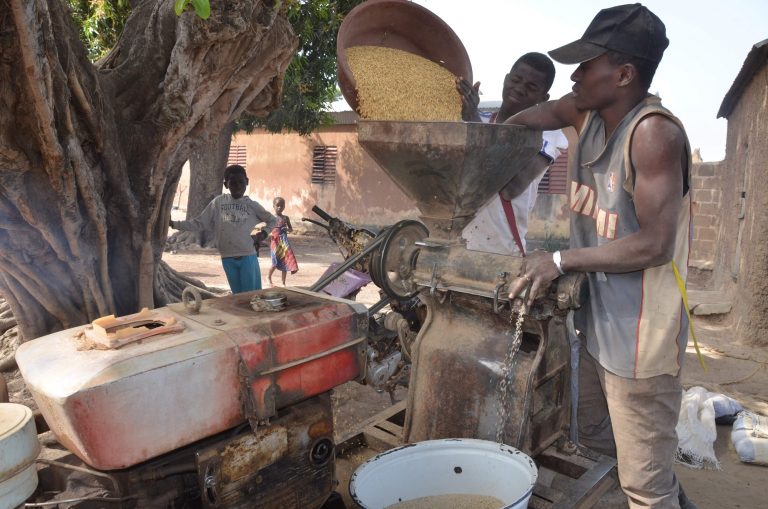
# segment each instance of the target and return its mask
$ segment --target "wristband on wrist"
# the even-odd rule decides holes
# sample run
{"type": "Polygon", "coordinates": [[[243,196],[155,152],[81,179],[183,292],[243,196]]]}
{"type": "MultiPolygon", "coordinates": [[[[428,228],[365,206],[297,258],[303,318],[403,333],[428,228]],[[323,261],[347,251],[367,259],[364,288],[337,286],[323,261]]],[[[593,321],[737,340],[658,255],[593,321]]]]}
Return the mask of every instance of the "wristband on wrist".
{"type": "Polygon", "coordinates": [[[564,275],[565,273],[563,269],[562,268],[562,262],[561,253],[560,251],[556,251],[552,254],[552,258],[554,265],[555,265],[557,270],[560,275],[564,275]]]}

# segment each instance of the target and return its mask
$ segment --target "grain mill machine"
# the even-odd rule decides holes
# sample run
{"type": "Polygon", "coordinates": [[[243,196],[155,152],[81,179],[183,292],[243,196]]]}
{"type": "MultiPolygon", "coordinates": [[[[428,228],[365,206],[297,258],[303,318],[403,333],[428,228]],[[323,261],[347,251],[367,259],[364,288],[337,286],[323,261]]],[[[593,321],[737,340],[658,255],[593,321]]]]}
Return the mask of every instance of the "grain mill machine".
{"type": "Polygon", "coordinates": [[[519,275],[523,258],[467,250],[460,234],[478,209],[500,190],[541,148],[541,133],[520,126],[453,122],[396,122],[360,121],[358,129],[359,143],[418,207],[422,223],[405,220],[389,228],[371,259],[371,274],[375,283],[396,300],[416,295],[427,305],[427,317],[409,353],[413,363],[408,397],[404,438],[406,442],[453,437],[497,439],[498,409],[504,407],[507,413],[501,436],[504,442],[534,456],[564,435],[569,421],[569,347],[565,320],[568,309],[580,306],[581,281],[577,276],[561,277],[536,302],[523,321],[522,342],[508,369],[509,388],[506,402],[502,401],[499,386],[505,368],[504,364],[513,336],[515,314],[507,296],[510,283],[519,275]]]}

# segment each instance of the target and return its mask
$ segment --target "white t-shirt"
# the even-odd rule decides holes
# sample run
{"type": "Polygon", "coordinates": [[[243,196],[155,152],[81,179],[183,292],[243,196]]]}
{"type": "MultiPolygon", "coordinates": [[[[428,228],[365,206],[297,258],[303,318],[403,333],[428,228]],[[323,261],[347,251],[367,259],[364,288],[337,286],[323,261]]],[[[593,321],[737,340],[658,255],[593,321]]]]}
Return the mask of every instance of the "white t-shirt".
{"type": "MultiPolygon", "coordinates": [[[[462,236],[467,242],[467,249],[477,251],[509,255],[520,255],[519,251],[511,231],[500,197],[497,193],[491,200],[478,211],[475,217],[463,230],[462,236]]],[[[512,199],[511,203],[520,239],[525,249],[525,239],[528,229],[528,217],[535,204],[538,191],[538,186],[546,171],[545,169],[519,196],[512,199]]],[[[554,162],[560,155],[561,151],[568,147],[567,139],[561,130],[543,132],[543,144],[541,152],[554,162]]]]}

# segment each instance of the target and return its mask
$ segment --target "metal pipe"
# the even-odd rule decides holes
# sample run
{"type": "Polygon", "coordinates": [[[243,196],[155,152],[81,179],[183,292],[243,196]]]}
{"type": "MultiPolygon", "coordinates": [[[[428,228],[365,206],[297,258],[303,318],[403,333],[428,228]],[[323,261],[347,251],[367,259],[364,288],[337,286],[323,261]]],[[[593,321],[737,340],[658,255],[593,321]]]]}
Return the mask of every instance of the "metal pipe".
{"type": "Polygon", "coordinates": [[[195,463],[182,463],[184,464],[173,465],[152,469],[133,478],[131,478],[131,482],[156,481],[170,476],[189,473],[197,473],[197,468],[195,463]]]}
{"type": "Polygon", "coordinates": [[[273,367],[257,373],[257,376],[266,376],[321,358],[365,342],[367,338],[366,336],[361,336],[361,337],[354,339],[332,348],[300,359],[273,367]]]}
{"type": "MultiPolygon", "coordinates": [[[[531,409],[530,409],[533,393],[535,389],[535,378],[547,347],[547,340],[546,334],[539,337],[539,345],[530,369],[526,383],[524,395],[522,413],[518,435],[517,444],[518,449],[523,447],[524,433],[527,433],[527,429],[530,424],[531,415],[531,409]]],[[[532,285],[529,285],[524,298],[526,299],[520,311],[522,313],[528,313],[527,304],[528,294],[532,285]]]]}
{"type": "Polygon", "coordinates": [[[324,220],[329,223],[331,222],[333,218],[326,212],[318,206],[314,205],[311,210],[319,216],[324,220]]]}
{"type": "Polygon", "coordinates": [[[99,497],[95,496],[91,497],[81,497],[43,502],[33,503],[25,503],[24,508],[41,507],[50,507],[57,506],[61,504],[68,504],[89,501],[117,503],[125,502],[131,500],[137,499],[139,497],[135,495],[132,495],[118,498],[112,497],[99,497]]]}
{"type": "Polygon", "coordinates": [[[570,381],[571,407],[571,419],[569,431],[569,440],[574,444],[579,444],[578,433],[578,416],[579,382],[580,342],[575,330],[574,319],[574,311],[570,310],[566,319],[566,329],[568,338],[570,345],[571,377],[570,381]]]}
{"type": "Polygon", "coordinates": [[[38,458],[36,462],[52,466],[89,474],[94,476],[109,479],[113,484],[115,493],[119,498],[122,495],[118,479],[114,476],[95,470],[58,461],[38,458]]]}
{"type": "Polygon", "coordinates": [[[309,288],[310,291],[317,292],[321,290],[342,274],[360,260],[376,249],[383,241],[385,236],[380,234],[359,253],[349,258],[333,272],[309,288]]]}
{"type": "Polygon", "coordinates": [[[382,309],[387,305],[388,305],[391,299],[388,297],[384,297],[379,301],[368,309],[368,317],[372,317],[376,313],[382,309]]]}
{"type": "Polygon", "coordinates": [[[302,217],[302,221],[309,222],[316,225],[321,227],[328,231],[329,227],[329,226],[318,221],[313,219],[307,218],[302,217]]]}

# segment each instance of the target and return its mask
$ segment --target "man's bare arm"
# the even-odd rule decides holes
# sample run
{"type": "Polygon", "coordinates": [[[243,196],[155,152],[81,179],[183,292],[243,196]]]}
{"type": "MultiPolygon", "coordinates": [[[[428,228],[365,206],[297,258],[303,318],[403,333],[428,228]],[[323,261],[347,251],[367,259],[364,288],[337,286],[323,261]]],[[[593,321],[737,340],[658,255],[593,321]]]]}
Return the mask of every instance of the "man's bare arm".
{"type": "Polygon", "coordinates": [[[511,200],[519,195],[526,190],[532,181],[546,170],[550,164],[549,160],[540,154],[537,154],[532,158],[528,162],[505,186],[501,191],[502,197],[506,200],[511,200]]]}
{"type": "MultiPolygon", "coordinates": [[[[574,249],[561,252],[563,269],[567,272],[595,272],[618,273],[640,270],[669,262],[673,255],[683,188],[682,154],[685,149],[684,136],[679,127],[666,117],[655,115],[643,119],[635,130],[631,147],[632,162],[635,169],[634,203],[640,230],[620,239],[598,247],[574,249]]],[[[526,258],[524,273],[532,279],[531,296],[559,275],[550,253],[534,252],[526,258]]],[[[510,295],[518,295],[527,285],[526,279],[519,279],[511,286],[510,295]]]]}
{"type": "Polygon", "coordinates": [[[539,130],[552,130],[559,129],[570,126],[574,127],[578,130],[583,122],[587,112],[578,110],[575,105],[572,95],[570,93],[557,100],[541,103],[520,112],[507,119],[504,123],[509,124],[522,125],[539,130]]]}
{"type": "Polygon", "coordinates": [[[685,145],[683,135],[679,127],[666,117],[655,115],[642,119],[635,131],[631,147],[632,161],[635,171],[634,203],[640,229],[631,235],[599,247],[570,250],[563,253],[563,268],[572,271],[595,272],[625,272],[639,270],[669,262],[673,255],[683,187],[681,155],[685,145]]]}

